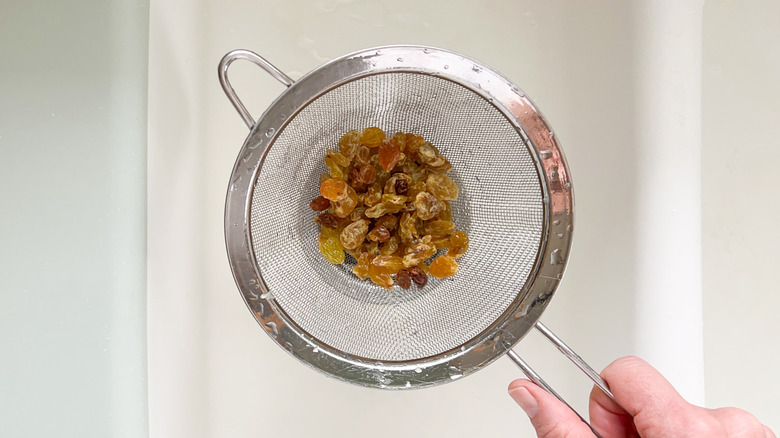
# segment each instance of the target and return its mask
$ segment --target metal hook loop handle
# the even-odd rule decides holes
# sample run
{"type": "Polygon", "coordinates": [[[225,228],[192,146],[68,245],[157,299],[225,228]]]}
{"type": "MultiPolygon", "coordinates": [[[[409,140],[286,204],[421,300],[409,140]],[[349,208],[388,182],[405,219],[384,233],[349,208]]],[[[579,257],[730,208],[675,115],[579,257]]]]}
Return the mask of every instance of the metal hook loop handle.
{"type": "Polygon", "coordinates": [[[218,68],[218,74],[220,83],[224,92],[250,130],[254,127],[255,121],[236,94],[228,78],[227,72],[229,67],[235,60],[242,59],[247,60],[257,65],[283,84],[288,87],[292,85],[294,81],[280,70],[263,58],[252,51],[242,49],[238,49],[230,52],[225,55],[220,62],[218,68]]]}
{"type": "MultiPolygon", "coordinates": [[[[596,371],[541,322],[537,321],[534,327],[551,342],[569,359],[581,370],[613,401],[620,406],[620,404],[616,401],[607,384],[596,371]]],[[[590,426],[586,420],[578,413],[547,383],[518,355],[514,351],[508,350],[507,355],[524,373],[529,379],[546,390],[572,409],[580,418],[584,422],[590,426]]],[[[591,427],[594,434],[598,437],[598,433],[591,427]]]]}

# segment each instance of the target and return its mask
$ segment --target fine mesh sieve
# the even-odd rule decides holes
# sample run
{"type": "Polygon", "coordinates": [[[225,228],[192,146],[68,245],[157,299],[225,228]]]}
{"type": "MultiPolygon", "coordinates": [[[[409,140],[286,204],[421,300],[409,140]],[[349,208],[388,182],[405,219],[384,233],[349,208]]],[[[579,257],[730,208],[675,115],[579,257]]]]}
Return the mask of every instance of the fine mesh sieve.
{"type": "Polygon", "coordinates": [[[359,385],[386,388],[418,388],[450,381],[476,371],[506,353],[535,381],[551,390],[511,349],[532,327],[540,330],[609,394],[598,375],[538,321],[562,277],[571,244],[573,198],[569,173],[558,141],[540,111],[521,91],[496,72],[475,61],[445,50],[415,46],[393,46],[361,51],[333,60],[295,82],[255,53],[239,49],[226,55],[219,66],[221,85],[251,131],[236,161],[227,195],[225,228],[228,253],[237,285],[258,322],[279,345],[305,363],[332,376],[359,385]],[[355,261],[350,256],[342,266],[329,263],[319,253],[316,238],[319,231],[308,203],[318,195],[320,175],[327,171],[322,160],[326,149],[335,149],[342,133],[376,125],[389,133],[400,131],[420,134],[437,147],[454,166],[449,174],[460,187],[460,197],[451,203],[456,227],[467,232],[471,243],[456,276],[438,281],[432,277],[425,288],[385,290],[350,273],[355,261]],[[254,62],[288,87],[255,123],[227,80],[228,67],[236,58],[254,62]]]}

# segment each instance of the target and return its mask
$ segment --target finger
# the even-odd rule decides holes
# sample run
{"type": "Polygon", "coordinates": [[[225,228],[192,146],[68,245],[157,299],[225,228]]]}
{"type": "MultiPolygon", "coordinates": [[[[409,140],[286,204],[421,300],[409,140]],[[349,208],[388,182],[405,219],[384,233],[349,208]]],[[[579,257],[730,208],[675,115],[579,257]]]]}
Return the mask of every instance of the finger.
{"type": "Polygon", "coordinates": [[[742,438],[765,438],[771,435],[767,435],[767,428],[753,415],[741,409],[735,408],[720,408],[718,409],[706,410],[718,421],[725,431],[727,437],[742,438]]]}
{"type": "Polygon", "coordinates": [[[633,423],[633,417],[611,399],[598,387],[594,386],[590,394],[589,413],[591,425],[604,438],[621,437],[619,438],[638,437],[636,430],[633,423]]]}
{"type": "Polygon", "coordinates": [[[766,426],[764,426],[764,427],[766,438],[777,438],[776,436],[770,428],[766,426]]]}
{"type": "MultiPolygon", "coordinates": [[[[681,430],[688,430],[692,419],[701,417],[701,413],[695,411],[695,407],[687,403],[664,377],[645,361],[636,357],[625,357],[617,360],[607,366],[601,374],[609,386],[617,402],[627,413],[633,417],[633,422],[639,435],[649,435],[648,432],[663,436],[672,436],[681,430]]],[[[620,412],[613,403],[607,402],[604,398],[598,397],[593,401],[609,412],[620,412]]]]}
{"type": "Polygon", "coordinates": [[[543,438],[593,438],[594,436],[586,424],[566,405],[537,385],[525,379],[520,379],[512,382],[509,386],[509,394],[526,413],[529,417],[538,437],[543,438]]]}

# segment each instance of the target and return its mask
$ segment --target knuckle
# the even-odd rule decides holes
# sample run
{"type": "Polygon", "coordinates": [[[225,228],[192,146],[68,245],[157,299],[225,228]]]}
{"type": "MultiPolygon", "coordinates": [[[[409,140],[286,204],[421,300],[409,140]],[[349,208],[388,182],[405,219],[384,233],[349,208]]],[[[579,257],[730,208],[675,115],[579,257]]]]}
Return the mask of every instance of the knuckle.
{"type": "Polygon", "coordinates": [[[715,409],[715,415],[726,430],[731,434],[740,434],[734,436],[755,437],[761,437],[765,436],[765,429],[762,423],[753,415],[748,412],[738,408],[727,408],[715,409]]]}

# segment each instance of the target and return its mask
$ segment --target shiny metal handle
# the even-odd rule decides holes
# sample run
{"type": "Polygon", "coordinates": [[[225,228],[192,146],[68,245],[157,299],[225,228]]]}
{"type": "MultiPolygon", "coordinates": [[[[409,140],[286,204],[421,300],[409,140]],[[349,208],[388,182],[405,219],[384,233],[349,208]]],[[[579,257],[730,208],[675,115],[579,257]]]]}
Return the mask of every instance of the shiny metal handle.
{"type": "Polygon", "coordinates": [[[228,78],[227,73],[228,69],[232,62],[238,59],[242,59],[247,60],[259,66],[287,87],[291,86],[294,82],[293,80],[265,59],[253,52],[247,50],[239,49],[230,52],[225,55],[220,62],[218,68],[218,74],[220,83],[226,95],[246,124],[250,130],[254,127],[255,121],[236,94],[228,78]]]}
{"type": "MultiPolygon", "coordinates": [[[[600,377],[598,373],[549,329],[542,322],[537,321],[534,327],[551,342],[568,358],[594,382],[603,392],[619,406],[605,381],[600,377]]],[[[514,351],[508,350],[507,355],[523,372],[531,381],[543,388],[553,395],[575,412],[582,421],[586,423],[597,437],[600,436],[580,414],[575,410],[547,383],[518,355],[514,351]]]]}
{"type": "Polygon", "coordinates": [[[588,421],[584,418],[555,391],[547,382],[542,379],[540,375],[533,370],[519,355],[512,350],[508,350],[507,355],[523,372],[528,378],[530,380],[547,391],[571,409],[580,419],[583,422],[588,426],[596,437],[602,438],[600,434],[590,425],[588,421]]]}
{"type": "Polygon", "coordinates": [[[605,381],[600,376],[597,372],[550,330],[544,325],[541,322],[537,321],[534,327],[549,340],[568,358],[594,382],[611,400],[618,404],[605,381]]]}

